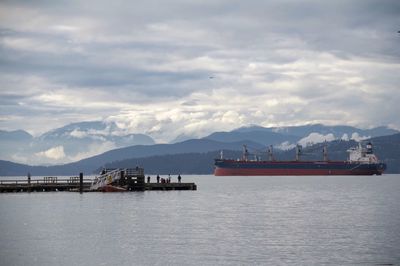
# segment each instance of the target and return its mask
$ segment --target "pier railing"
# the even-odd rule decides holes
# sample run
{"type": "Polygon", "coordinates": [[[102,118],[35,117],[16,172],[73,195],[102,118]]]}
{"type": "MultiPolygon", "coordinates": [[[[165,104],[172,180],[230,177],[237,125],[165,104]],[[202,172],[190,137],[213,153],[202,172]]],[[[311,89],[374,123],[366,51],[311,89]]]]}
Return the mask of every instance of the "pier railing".
{"type": "MultiPolygon", "coordinates": [[[[32,180],[26,179],[20,179],[0,180],[0,185],[20,185],[39,184],[79,184],[80,180],[79,181],[79,177],[73,177],[61,179],[56,177],[45,177],[42,179],[30,179],[32,180]]],[[[83,179],[83,183],[91,183],[93,179],[83,179]]]]}
{"type": "Polygon", "coordinates": [[[76,190],[82,192],[85,188],[89,188],[92,181],[91,179],[83,179],[83,175],[82,177],[77,177],[63,178],[61,179],[57,177],[45,177],[41,179],[30,179],[32,178],[24,179],[13,179],[0,180],[0,192],[22,192],[45,191],[72,191],[76,190]]]}

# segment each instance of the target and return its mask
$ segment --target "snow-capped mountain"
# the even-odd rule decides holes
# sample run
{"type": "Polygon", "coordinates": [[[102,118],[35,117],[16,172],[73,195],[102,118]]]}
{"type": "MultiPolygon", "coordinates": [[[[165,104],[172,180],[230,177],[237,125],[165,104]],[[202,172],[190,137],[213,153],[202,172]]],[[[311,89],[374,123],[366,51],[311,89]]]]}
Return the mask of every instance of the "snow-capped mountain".
{"type": "Polygon", "coordinates": [[[265,145],[274,145],[276,148],[284,150],[292,148],[297,144],[300,144],[306,146],[327,141],[331,141],[340,139],[343,140],[350,140],[350,139],[358,141],[373,137],[390,135],[398,133],[399,131],[385,127],[380,127],[369,129],[361,129],[349,126],[327,126],[320,124],[314,124],[310,125],[285,127],[269,127],[269,128],[257,126],[242,127],[229,132],[216,132],[204,138],[219,141],[223,141],[227,142],[249,140],[265,145]]]}
{"type": "Polygon", "coordinates": [[[111,122],[92,121],[90,122],[83,122],[70,124],[47,132],[35,138],[24,131],[16,131],[10,132],[4,131],[0,132],[1,159],[31,164],[48,164],[63,163],[75,161],[92,156],[117,148],[135,145],[150,145],[155,143],[151,137],[143,134],[133,134],[125,130],[118,127],[115,123],[111,122]]]}
{"type": "MultiPolygon", "coordinates": [[[[60,164],[78,161],[82,159],[91,157],[112,150],[137,145],[151,145],[156,144],[152,138],[143,134],[135,134],[124,128],[119,127],[116,123],[111,122],[94,121],[88,122],[73,123],[47,132],[37,137],[33,137],[25,131],[0,131],[0,160],[5,160],[33,165],[54,164],[60,164]]],[[[327,141],[340,140],[360,140],[373,137],[391,135],[399,132],[386,127],[381,127],[370,129],[363,129],[347,126],[327,126],[319,124],[311,125],[288,127],[275,127],[267,128],[259,126],[244,127],[228,132],[216,132],[211,134],[203,139],[226,143],[251,143],[265,147],[273,144],[275,149],[287,150],[293,148],[297,143],[306,146],[327,141]]],[[[202,148],[194,145],[188,152],[198,152],[202,148]]],[[[176,142],[180,143],[190,137],[181,135],[176,142]]]]}

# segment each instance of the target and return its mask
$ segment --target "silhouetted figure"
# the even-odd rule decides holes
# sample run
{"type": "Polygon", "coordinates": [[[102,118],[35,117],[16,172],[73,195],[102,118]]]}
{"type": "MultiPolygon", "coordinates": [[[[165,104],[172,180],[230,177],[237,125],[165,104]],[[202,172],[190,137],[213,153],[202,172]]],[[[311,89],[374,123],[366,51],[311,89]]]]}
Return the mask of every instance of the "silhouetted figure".
{"type": "Polygon", "coordinates": [[[160,181],[160,177],[161,176],[157,175],[157,183],[161,182],[160,181]]]}
{"type": "Polygon", "coordinates": [[[171,181],[171,177],[169,173],[168,179],[168,183],[172,182],[171,181]]]}
{"type": "Polygon", "coordinates": [[[148,176],[147,179],[147,183],[150,183],[150,176],[148,176]]]}
{"type": "Polygon", "coordinates": [[[181,183],[181,177],[179,173],[178,178],[178,182],[181,183]]]}

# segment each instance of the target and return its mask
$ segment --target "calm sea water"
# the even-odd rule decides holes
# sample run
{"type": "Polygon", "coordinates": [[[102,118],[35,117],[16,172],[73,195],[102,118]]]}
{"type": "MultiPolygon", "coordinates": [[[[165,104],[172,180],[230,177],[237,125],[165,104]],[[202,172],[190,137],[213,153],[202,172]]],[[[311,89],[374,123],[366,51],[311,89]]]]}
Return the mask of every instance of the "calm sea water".
{"type": "Polygon", "coordinates": [[[59,192],[0,194],[0,265],[391,265],[400,265],[400,175],[385,175],[381,176],[363,176],[327,177],[323,176],[291,177],[239,177],[183,176],[183,181],[195,181],[199,191],[158,191],[123,193],[85,193],[59,192]]]}

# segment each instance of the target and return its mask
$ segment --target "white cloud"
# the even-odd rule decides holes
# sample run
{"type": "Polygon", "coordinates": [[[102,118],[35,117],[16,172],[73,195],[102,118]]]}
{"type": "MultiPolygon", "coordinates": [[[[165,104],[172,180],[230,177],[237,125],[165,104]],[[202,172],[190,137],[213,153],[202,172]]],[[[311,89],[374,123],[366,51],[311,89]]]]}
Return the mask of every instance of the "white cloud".
{"type": "Polygon", "coordinates": [[[285,141],[278,145],[276,145],[273,147],[281,150],[288,150],[292,149],[296,147],[296,144],[292,144],[288,141],[285,141]]]}
{"type": "Polygon", "coordinates": [[[62,159],[65,158],[64,147],[62,146],[57,146],[44,151],[36,153],[35,154],[35,155],[41,157],[45,157],[49,159],[56,160],[62,159]]]}
{"type": "Polygon", "coordinates": [[[79,138],[84,138],[88,136],[88,133],[84,131],[82,131],[78,129],[74,129],[70,134],[72,137],[79,138]]]}
{"type": "Polygon", "coordinates": [[[29,156],[25,156],[20,154],[13,154],[12,153],[11,158],[14,162],[23,163],[25,164],[31,162],[28,160],[30,160],[29,156]]]}
{"type": "Polygon", "coordinates": [[[353,133],[352,134],[351,139],[356,141],[359,142],[363,140],[371,138],[371,136],[360,136],[360,134],[356,132],[355,132],[353,133]]]}
{"type": "Polygon", "coordinates": [[[305,137],[298,141],[298,145],[299,144],[306,147],[314,144],[332,141],[336,139],[334,135],[331,133],[324,135],[319,133],[313,132],[314,133],[310,133],[307,137],[305,137]]]}

